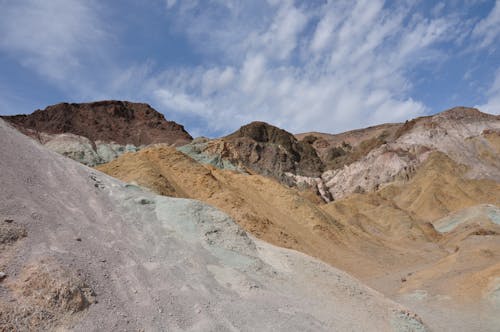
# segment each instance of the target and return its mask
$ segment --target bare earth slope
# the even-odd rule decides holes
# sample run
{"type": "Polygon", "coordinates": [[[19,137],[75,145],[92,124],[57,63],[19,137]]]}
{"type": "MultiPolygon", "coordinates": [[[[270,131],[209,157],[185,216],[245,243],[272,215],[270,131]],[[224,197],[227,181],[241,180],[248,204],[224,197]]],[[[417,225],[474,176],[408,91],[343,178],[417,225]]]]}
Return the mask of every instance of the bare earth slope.
{"type": "Polygon", "coordinates": [[[1,242],[0,269],[7,274],[0,280],[0,330],[19,329],[94,331],[161,330],[186,331],[274,330],[291,331],[345,330],[368,331],[425,331],[425,327],[415,315],[343,273],[300,253],[275,247],[251,238],[225,214],[198,201],[157,196],[128,185],[47,150],[0,121],[0,204],[1,242]]]}
{"type": "MultiPolygon", "coordinates": [[[[459,318],[455,327],[434,321],[437,311],[443,316],[451,317],[451,312],[458,313],[466,321],[481,319],[481,325],[465,329],[494,331],[500,323],[493,313],[500,308],[496,300],[500,276],[498,264],[500,260],[500,211],[500,183],[490,180],[475,180],[466,178],[467,168],[454,162],[443,153],[432,153],[408,182],[393,184],[372,193],[354,194],[322,207],[325,211],[342,223],[356,225],[374,237],[397,247],[406,247],[414,256],[420,254],[422,258],[416,259],[407,253],[393,263],[401,279],[399,286],[389,275],[375,271],[371,275],[362,278],[365,282],[388,295],[411,306],[441,330],[464,329],[464,321],[459,318]]],[[[382,250],[378,255],[382,259],[386,255],[382,250]]]]}
{"type": "Polygon", "coordinates": [[[200,164],[171,148],[156,146],[134,153],[126,154],[99,169],[120,179],[148,187],[161,194],[200,199],[221,209],[230,215],[245,229],[260,238],[277,245],[302,251],[352,273],[379,290],[396,299],[408,302],[416,312],[425,312],[426,320],[446,331],[473,330],[494,331],[500,322],[495,321],[495,303],[490,303],[495,294],[495,277],[500,277],[495,265],[498,261],[498,228],[492,222],[479,226],[469,220],[463,229],[449,233],[435,230],[430,222],[456,211],[483,203],[500,204],[500,184],[489,180],[474,180],[463,178],[468,168],[458,165],[442,153],[432,153],[410,181],[386,187],[373,193],[359,194],[319,207],[302,198],[297,191],[282,186],[273,180],[257,175],[243,174],[200,164]],[[448,270],[461,277],[453,279],[455,287],[445,288],[450,275],[448,270]],[[458,246],[461,260],[453,264],[458,246]],[[420,301],[416,295],[424,292],[429,295],[420,301]],[[485,280],[481,284],[476,283],[478,274],[485,280]],[[452,262],[444,269],[442,260],[452,262]],[[477,319],[483,315],[480,326],[477,319]],[[480,263],[477,257],[483,257],[480,263]]]}
{"type": "Polygon", "coordinates": [[[163,115],[146,104],[121,101],[110,100],[87,103],[63,103],[50,106],[43,110],[38,110],[28,115],[2,116],[3,119],[11,123],[24,133],[34,138],[51,149],[88,165],[93,165],[109,161],[125,151],[135,151],[144,146],[155,143],[164,143],[177,146],[188,143],[193,139],[182,126],[172,121],[167,121],[163,115]]]}
{"type": "MultiPolygon", "coordinates": [[[[351,250],[343,244],[343,239],[351,236],[349,228],[339,223],[307,199],[303,198],[298,191],[283,186],[273,179],[258,175],[250,175],[228,170],[221,170],[211,166],[201,164],[171,147],[153,146],[136,153],[128,153],[107,164],[100,165],[97,169],[119,179],[149,188],[162,195],[199,199],[226,212],[247,231],[264,240],[276,245],[301,251],[340,267],[351,260],[351,250]]],[[[362,259],[367,268],[371,266],[369,259],[362,259]]]]}

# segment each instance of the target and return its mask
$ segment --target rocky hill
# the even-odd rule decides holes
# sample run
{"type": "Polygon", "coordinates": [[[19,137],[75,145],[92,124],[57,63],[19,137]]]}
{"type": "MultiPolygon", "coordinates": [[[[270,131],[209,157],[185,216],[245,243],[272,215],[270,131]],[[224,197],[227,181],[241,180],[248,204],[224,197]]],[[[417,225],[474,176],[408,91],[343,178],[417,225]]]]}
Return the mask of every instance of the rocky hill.
{"type": "MultiPolygon", "coordinates": [[[[51,154],[35,144],[28,150],[12,130],[4,126],[5,154],[20,150],[26,158],[0,159],[7,188],[18,188],[19,176],[26,176],[27,191],[6,192],[4,204],[8,222],[0,230],[10,254],[24,241],[42,242],[37,253],[57,257],[59,266],[50,261],[42,267],[60,278],[53,285],[74,284],[80,291],[47,312],[56,318],[48,323],[64,326],[77,319],[67,311],[92,312],[101,290],[95,291],[91,279],[72,273],[62,253],[73,250],[65,244],[61,247],[33,232],[30,215],[21,215],[21,224],[10,217],[35,203],[50,212],[45,203],[55,204],[60,214],[47,216],[55,220],[76,214],[76,222],[86,228],[56,226],[65,234],[89,234],[103,243],[114,243],[109,248],[92,242],[84,262],[96,253],[89,251],[95,246],[121,262],[112,274],[115,280],[145,291],[137,280],[147,278],[152,303],[165,303],[184,296],[176,283],[166,297],[151,295],[165,286],[155,277],[156,273],[182,279],[194,273],[192,290],[175,321],[139,310],[139,316],[128,313],[135,308],[123,303],[123,294],[104,292],[114,299],[121,298],[119,310],[128,317],[148,317],[153,322],[143,326],[155,329],[155,322],[167,319],[172,329],[221,328],[212,321],[223,319],[234,327],[263,327],[248,317],[244,322],[229,309],[235,300],[225,292],[235,292],[246,301],[240,309],[262,305],[261,296],[277,297],[274,303],[262,298],[269,310],[281,306],[282,295],[293,302],[301,296],[309,309],[297,304],[293,311],[306,325],[291,320],[290,326],[272,325],[271,318],[258,309],[252,312],[273,328],[299,330],[307,326],[317,329],[420,330],[426,328],[418,317],[391,308],[391,316],[368,315],[379,325],[352,325],[352,302],[360,306],[358,310],[371,310],[359,304],[360,298],[343,280],[314,268],[327,265],[307,265],[310,258],[299,261],[300,254],[270,246],[260,240],[285,248],[297,250],[350,273],[372,288],[417,313],[431,329],[442,331],[497,331],[499,326],[500,248],[500,117],[469,108],[459,107],[435,115],[418,118],[399,124],[386,124],[339,134],[309,133],[294,135],[263,122],[254,122],[225,137],[214,139],[197,138],[190,143],[176,148],[169,144],[150,144],[137,152],[134,144],[123,156],[109,154],[111,162],[98,166],[98,170],[129,183],[125,184],[51,154]],[[62,191],[70,196],[49,196],[62,202],[54,203],[36,190],[38,184],[52,193],[62,191]],[[69,193],[58,188],[59,177],[77,179],[69,193]],[[347,322],[339,322],[330,310],[316,312],[322,305],[348,316],[347,322]],[[25,169],[32,155],[42,163],[18,174],[13,169],[25,169]],[[179,265],[168,250],[180,250],[186,262],[179,265]],[[16,209],[13,197],[29,197],[29,202],[16,209]],[[203,317],[190,320],[189,309],[193,304],[203,317]],[[112,226],[102,225],[95,219],[110,215],[112,226]],[[269,267],[279,272],[278,282],[264,271],[269,267]],[[117,245],[128,257],[106,252],[117,245]],[[215,207],[230,215],[222,217],[202,203],[215,207]],[[180,247],[165,247],[163,236],[180,247]],[[271,292],[272,288],[285,280],[281,292],[271,292]],[[98,235],[93,233],[94,226],[109,231],[98,235]],[[158,194],[177,198],[159,197],[138,187],[144,187],[158,194]],[[120,271],[133,274],[131,278],[117,277],[120,271]],[[207,305],[213,297],[222,302],[214,306],[207,305]],[[249,260],[260,266],[255,270],[245,263],[249,260]],[[331,277],[341,281],[341,291],[331,277]],[[141,265],[147,257],[153,265],[141,265]],[[130,270],[130,266],[139,266],[139,272],[130,270]],[[347,305],[341,293],[349,294],[347,305]],[[90,189],[82,180],[90,178],[90,189]],[[58,254],[46,253],[54,247],[58,254]],[[197,199],[197,204],[182,199],[197,199]],[[182,266],[180,272],[170,266],[182,266]],[[76,185],[85,189],[79,194],[76,185]],[[218,282],[206,281],[207,276],[218,282]],[[206,312],[200,302],[208,306],[206,312]]],[[[38,285],[15,280],[6,291],[13,299],[34,310],[39,318],[43,302],[37,297],[22,298],[17,295],[38,285]]],[[[13,258],[16,273],[30,280],[39,272],[33,260],[16,266],[13,258]]],[[[68,138],[69,143],[88,138],[70,133],[45,134],[68,138]]],[[[19,317],[12,305],[2,302],[10,317],[19,317]]],[[[84,276],[98,273],[89,267],[84,276]]],[[[377,305],[383,312],[386,304],[377,305]]]]}
{"type": "Polygon", "coordinates": [[[294,135],[298,140],[312,144],[317,153],[325,165],[325,169],[337,169],[349,164],[360,159],[373,149],[394,139],[396,134],[403,125],[398,123],[396,124],[384,124],[337,134],[332,134],[313,132],[298,134],[294,135]]]}
{"type": "Polygon", "coordinates": [[[443,153],[433,152],[409,181],[391,185],[370,193],[354,194],[326,205],[313,203],[302,196],[300,191],[283,186],[269,178],[228,170],[221,170],[209,165],[202,165],[169,147],[153,146],[136,153],[126,154],[108,164],[99,166],[99,170],[128,182],[144,186],[164,195],[199,199],[226,212],[248,232],[270,243],[304,252],[351,273],[373,287],[394,299],[408,304],[418,313],[423,313],[426,321],[432,322],[431,326],[445,326],[449,330],[473,330],[478,327],[466,319],[478,315],[477,306],[481,307],[484,326],[495,326],[495,306],[490,303],[495,296],[499,242],[500,227],[498,210],[491,209],[484,213],[480,225],[477,218],[462,219],[459,212],[465,209],[480,209],[485,204],[500,205],[500,184],[494,181],[468,179],[464,176],[467,167],[457,164],[443,153]],[[462,225],[458,228],[438,226],[445,222],[439,219],[454,213],[458,216],[453,222],[462,225]],[[455,277],[455,288],[444,288],[452,270],[455,277]],[[416,301],[417,295],[424,292],[429,296],[416,301]],[[442,323],[441,317],[447,317],[454,322],[442,323]],[[479,276],[485,278],[483,284],[476,283],[479,276]],[[452,259],[458,255],[462,257],[459,262],[452,259]],[[482,258],[474,260],[478,252],[482,258]],[[447,300],[440,299],[434,295],[438,294],[447,300]],[[442,262],[449,262],[445,269],[442,262]]]}
{"type": "MultiPolygon", "coordinates": [[[[263,122],[252,122],[229,135],[221,138],[212,140],[204,139],[196,139],[191,143],[179,148],[179,150],[200,162],[206,164],[210,164],[219,168],[237,170],[254,174],[258,174],[271,177],[288,186],[297,187],[297,181],[286,174],[292,174],[309,178],[318,178],[324,170],[324,165],[311,144],[299,141],[289,132],[263,122]]],[[[307,184],[301,186],[301,189],[311,190],[316,196],[318,189],[316,185],[307,184]]]]}
{"type": "Polygon", "coordinates": [[[0,120],[0,179],[2,186],[0,193],[0,272],[0,330],[136,331],[141,330],[273,330],[302,331],[306,330],[421,331],[429,330],[418,316],[339,270],[297,252],[278,248],[250,237],[225,214],[198,201],[157,196],[109,177],[54,153],[15,131],[0,120]]]}
{"type": "MultiPolygon", "coordinates": [[[[364,134],[356,133],[365,139],[352,145],[345,140],[340,144],[335,136],[330,138],[330,142],[337,142],[335,146],[330,146],[329,159],[323,161],[330,166],[319,178],[311,179],[294,176],[297,182],[318,183],[322,189],[326,188],[331,198],[338,199],[355,192],[370,192],[389,183],[408,180],[433,151],[438,151],[447,155],[453,160],[468,167],[467,176],[473,178],[485,178],[500,181],[500,175],[500,116],[486,114],[471,108],[457,107],[432,116],[418,118],[399,125],[386,125],[366,129],[364,134]]],[[[313,144],[319,154],[325,156],[322,146],[318,141],[327,139],[319,137],[313,144]]],[[[342,136],[346,138],[352,136],[352,132],[342,136]]],[[[311,140],[314,134],[304,136],[311,140]]]]}
{"type": "Polygon", "coordinates": [[[193,139],[182,126],[172,121],[167,121],[163,115],[146,104],[111,100],[88,103],[63,103],[50,106],[43,110],[38,110],[29,115],[3,116],[3,119],[9,122],[24,133],[34,138],[51,149],[91,166],[112,160],[117,156],[126,151],[136,151],[142,147],[155,143],[165,143],[177,146],[187,144],[193,139]]]}

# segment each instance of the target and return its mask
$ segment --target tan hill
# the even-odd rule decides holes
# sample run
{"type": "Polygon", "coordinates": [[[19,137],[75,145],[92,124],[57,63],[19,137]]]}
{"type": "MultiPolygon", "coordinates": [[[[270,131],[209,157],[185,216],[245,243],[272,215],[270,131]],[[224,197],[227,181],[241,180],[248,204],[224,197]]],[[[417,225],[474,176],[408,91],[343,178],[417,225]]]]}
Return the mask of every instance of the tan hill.
{"type": "MultiPolygon", "coordinates": [[[[500,210],[495,207],[500,206],[500,183],[485,179],[477,180],[465,178],[468,171],[467,167],[458,164],[442,153],[436,152],[430,155],[410,180],[390,185],[371,193],[355,194],[321,207],[341,223],[355,225],[375,238],[399,248],[406,247],[413,256],[406,253],[397,261],[392,262],[400,269],[399,273],[402,281],[398,287],[392,287],[385,274],[375,271],[362,279],[373,287],[414,308],[424,305],[427,309],[420,313],[432,321],[432,310],[440,310],[444,307],[454,310],[468,310],[478,305],[482,308],[498,308],[499,303],[492,300],[496,297],[500,276],[499,263],[500,235],[500,210]],[[482,207],[484,203],[493,204],[486,210],[482,207]]],[[[379,252],[379,259],[383,259],[385,253],[379,252]]]]}
{"type": "Polygon", "coordinates": [[[198,199],[223,210],[245,229],[258,237],[269,242],[283,247],[298,250],[331,263],[345,260],[341,251],[347,251],[342,242],[349,232],[346,226],[341,225],[294,189],[287,188],[270,178],[227,170],[221,170],[209,165],[203,165],[171,147],[153,146],[135,153],[128,153],[109,163],[96,167],[101,171],[124,181],[138,184],[149,188],[162,195],[198,199]]]}
{"type": "Polygon", "coordinates": [[[63,103],[50,106],[43,110],[38,110],[31,114],[27,115],[3,116],[2,118],[12,124],[24,133],[36,139],[50,149],[91,166],[109,161],[126,151],[136,151],[142,147],[155,143],[165,143],[177,146],[188,143],[193,139],[182,126],[172,121],[167,121],[163,115],[147,104],[112,100],[87,103],[63,103]]]}
{"type": "Polygon", "coordinates": [[[135,153],[128,153],[107,164],[98,166],[97,169],[121,180],[144,186],[164,195],[198,199],[223,210],[245,229],[259,238],[276,245],[301,251],[345,270],[354,272],[356,276],[364,277],[401,268],[393,263],[399,260],[400,253],[404,252],[418,259],[420,252],[409,250],[403,246],[397,247],[392,242],[372,239],[366,231],[347,220],[333,218],[316,204],[305,198],[300,191],[280,185],[277,181],[256,174],[252,175],[228,170],[221,170],[209,165],[201,164],[172,148],[161,146],[153,146],[135,153]],[[384,259],[387,263],[380,261],[379,253],[383,253],[384,259]]]}

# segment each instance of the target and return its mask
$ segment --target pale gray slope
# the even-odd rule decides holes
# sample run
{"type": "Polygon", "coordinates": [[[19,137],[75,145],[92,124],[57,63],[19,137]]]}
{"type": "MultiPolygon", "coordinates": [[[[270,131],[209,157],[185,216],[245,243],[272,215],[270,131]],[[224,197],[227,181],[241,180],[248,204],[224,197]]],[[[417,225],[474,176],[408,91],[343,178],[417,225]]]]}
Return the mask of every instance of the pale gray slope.
{"type": "Polygon", "coordinates": [[[23,296],[12,291],[16,283],[27,265],[39,264],[43,261],[52,261],[81,277],[94,291],[97,302],[81,312],[47,326],[80,331],[142,330],[147,331],[321,331],[425,331],[425,327],[416,316],[348,275],[303,254],[273,246],[251,238],[225,214],[198,201],[157,196],[116,180],[48,150],[0,121],[0,220],[9,219],[27,228],[27,236],[11,248],[1,249],[0,266],[4,266],[7,277],[0,284],[0,294],[15,301],[24,301],[23,296]]]}

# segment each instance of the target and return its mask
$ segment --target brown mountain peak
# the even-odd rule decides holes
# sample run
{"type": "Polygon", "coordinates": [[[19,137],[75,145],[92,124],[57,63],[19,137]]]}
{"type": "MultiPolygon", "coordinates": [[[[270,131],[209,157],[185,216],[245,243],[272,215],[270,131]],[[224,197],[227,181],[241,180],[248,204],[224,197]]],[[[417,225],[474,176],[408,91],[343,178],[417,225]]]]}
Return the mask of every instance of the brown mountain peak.
{"type": "Polygon", "coordinates": [[[449,119],[455,120],[464,119],[482,119],[494,116],[489,114],[482,112],[475,108],[460,106],[457,107],[454,107],[437,114],[437,116],[442,117],[449,119]]]}
{"type": "Polygon", "coordinates": [[[49,106],[43,110],[38,110],[29,115],[4,116],[4,119],[10,122],[25,132],[29,130],[53,134],[69,133],[85,137],[92,141],[115,142],[121,144],[133,144],[137,146],[158,143],[166,143],[179,145],[189,143],[193,139],[185,130],[183,126],[171,121],[167,121],[163,115],[155,110],[149,104],[114,100],[106,100],[88,103],[61,103],[49,106]]]}

